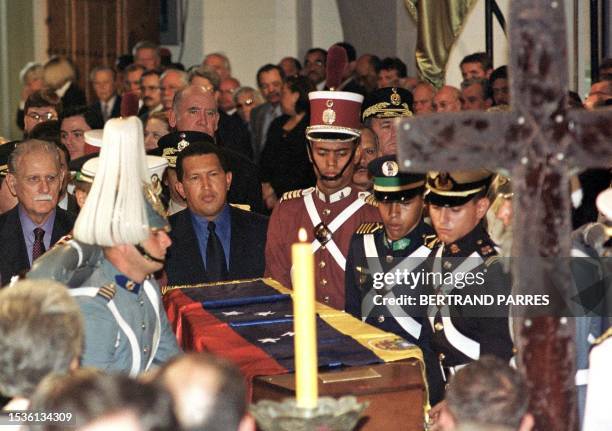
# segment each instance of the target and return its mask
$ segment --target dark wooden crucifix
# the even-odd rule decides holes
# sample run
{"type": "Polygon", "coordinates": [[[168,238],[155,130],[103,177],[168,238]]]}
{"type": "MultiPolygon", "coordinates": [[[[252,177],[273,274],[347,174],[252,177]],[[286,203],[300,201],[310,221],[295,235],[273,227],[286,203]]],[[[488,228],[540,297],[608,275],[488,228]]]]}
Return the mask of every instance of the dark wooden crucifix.
{"type": "MultiPolygon", "coordinates": [[[[512,255],[521,257],[512,261],[512,269],[516,292],[529,293],[534,286],[556,297],[563,296],[570,291],[571,276],[569,265],[560,265],[561,257],[569,257],[571,248],[570,231],[569,170],[573,167],[610,167],[612,163],[612,112],[608,110],[591,111],[567,109],[568,87],[565,19],[562,0],[513,0],[510,7],[510,55],[509,68],[512,111],[491,113],[473,112],[430,115],[401,120],[397,123],[399,140],[398,159],[402,169],[417,171],[434,170],[457,170],[479,167],[504,168],[511,172],[514,193],[513,246],[512,255]]],[[[528,380],[531,397],[531,410],[535,413],[537,430],[577,430],[576,412],[574,330],[572,320],[552,315],[520,317],[515,325],[519,362],[528,380]]]]}

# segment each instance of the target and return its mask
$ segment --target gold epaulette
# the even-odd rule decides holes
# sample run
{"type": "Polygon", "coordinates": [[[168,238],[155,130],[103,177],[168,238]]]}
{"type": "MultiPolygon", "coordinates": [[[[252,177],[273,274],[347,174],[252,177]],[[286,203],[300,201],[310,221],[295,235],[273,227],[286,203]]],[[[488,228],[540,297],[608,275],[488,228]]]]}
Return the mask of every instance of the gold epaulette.
{"type": "Polygon", "coordinates": [[[379,203],[378,202],[375,198],[373,194],[371,194],[365,198],[365,203],[374,207],[378,207],[379,203]]]}
{"type": "Polygon", "coordinates": [[[304,195],[309,193],[306,192],[312,191],[310,190],[314,188],[311,188],[307,189],[301,189],[285,192],[282,196],[280,200],[280,202],[293,199],[299,198],[304,195]]]}
{"type": "Polygon", "coordinates": [[[97,294],[98,295],[109,301],[113,299],[116,293],[116,289],[117,289],[114,283],[110,283],[105,285],[100,288],[97,294]]]}
{"type": "Polygon", "coordinates": [[[428,235],[424,236],[424,245],[429,248],[432,249],[440,242],[436,235],[432,234],[433,235],[428,235]]]}
{"type": "Polygon", "coordinates": [[[378,222],[369,222],[365,223],[362,223],[357,229],[355,233],[361,235],[370,234],[382,229],[383,228],[383,224],[378,222]]]}
{"type": "Polygon", "coordinates": [[[251,211],[251,206],[247,204],[244,204],[230,203],[230,206],[246,211],[251,211]]]}
{"type": "Polygon", "coordinates": [[[612,327],[610,327],[600,336],[591,344],[596,345],[598,345],[602,343],[609,338],[612,337],[612,327]]]}

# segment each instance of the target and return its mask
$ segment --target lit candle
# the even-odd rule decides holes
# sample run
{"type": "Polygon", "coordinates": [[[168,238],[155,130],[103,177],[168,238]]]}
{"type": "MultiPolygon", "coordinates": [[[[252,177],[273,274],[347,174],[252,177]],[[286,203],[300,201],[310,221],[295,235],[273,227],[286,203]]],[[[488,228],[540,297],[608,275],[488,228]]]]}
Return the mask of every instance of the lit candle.
{"type": "Polygon", "coordinates": [[[297,407],[304,408],[313,408],[317,407],[318,391],[317,380],[318,374],[317,345],[315,311],[314,266],[314,259],[311,244],[307,242],[306,230],[302,227],[299,231],[299,242],[292,245],[292,257],[293,271],[292,275],[293,295],[295,365],[297,407]]]}

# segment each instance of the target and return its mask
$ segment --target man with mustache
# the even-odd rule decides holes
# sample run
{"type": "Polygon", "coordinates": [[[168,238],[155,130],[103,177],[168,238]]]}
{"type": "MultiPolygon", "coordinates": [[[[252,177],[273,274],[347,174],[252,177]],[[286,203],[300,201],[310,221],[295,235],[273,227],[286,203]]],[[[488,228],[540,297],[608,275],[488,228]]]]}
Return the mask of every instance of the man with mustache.
{"type": "Polygon", "coordinates": [[[305,228],[308,242],[312,243],[316,266],[315,287],[317,300],[340,310],[344,309],[344,291],[346,258],[351,238],[357,227],[364,222],[375,222],[381,219],[367,192],[359,192],[352,184],[354,168],[361,155],[358,143],[360,135],[359,113],[363,96],[356,93],[336,91],[316,91],[309,93],[311,118],[310,125],[306,130],[308,149],[317,180],[315,187],[285,193],[274,209],[270,218],[266,248],[266,274],[287,287],[292,287],[291,272],[292,264],[290,255],[291,245],[298,241],[298,233],[301,228],[305,228]]]}
{"type": "Polygon", "coordinates": [[[141,96],[143,105],[138,114],[139,118],[144,121],[149,114],[163,110],[161,95],[160,74],[157,70],[150,70],[143,73],[140,80],[141,96]]]}
{"type": "Polygon", "coordinates": [[[163,206],[158,196],[159,180],[167,163],[163,158],[149,156],[145,162],[144,139],[141,122],[133,116],[108,120],[104,128],[103,141],[99,159],[88,161],[82,169],[94,178],[91,189],[75,223],[74,238],[54,248],[35,264],[27,278],[53,279],[67,285],[78,302],[85,319],[85,347],[82,357],[82,365],[134,376],[166,361],[180,352],[167,319],[154,275],[164,267],[167,248],[172,244],[168,234],[170,229],[163,206]]]}
{"type": "Polygon", "coordinates": [[[70,232],[74,223],[74,216],[57,207],[60,189],[63,179],[60,164],[60,157],[56,145],[49,142],[31,139],[18,144],[9,156],[8,171],[5,180],[12,195],[17,197],[18,205],[0,216],[0,273],[2,285],[8,284],[13,276],[26,272],[35,260],[39,257],[63,236],[70,232]]]}
{"type": "Polygon", "coordinates": [[[352,180],[354,186],[361,191],[370,191],[372,187],[372,178],[368,171],[368,164],[375,159],[378,155],[379,150],[378,145],[378,138],[372,129],[368,127],[362,127],[360,141],[359,143],[361,155],[359,162],[355,169],[352,180]]]}
{"type": "Polygon", "coordinates": [[[224,150],[218,147],[210,136],[201,133],[202,137],[189,143],[177,134],[175,139],[182,140],[183,145],[176,158],[177,190],[186,201],[188,209],[179,212],[170,217],[172,246],[168,250],[168,259],[165,267],[169,285],[182,285],[261,277],[264,271],[264,253],[268,218],[264,216],[229,205],[226,197],[233,178],[224,150]]]}
{"type": "Polygon", "coordinates": [[[281,97],[281,91],[283,86],[284,76],[283,70],[278,66],[271,64],[266,64],[259,69],[257,73],[257,82],[261,93],[266,101],[266,103],[259,105],[251,111],[250,128],[252,135],[253,159],[257,164],[266,142],[268,129],[273,120],[282,114],[280,105],[281,97]]]}

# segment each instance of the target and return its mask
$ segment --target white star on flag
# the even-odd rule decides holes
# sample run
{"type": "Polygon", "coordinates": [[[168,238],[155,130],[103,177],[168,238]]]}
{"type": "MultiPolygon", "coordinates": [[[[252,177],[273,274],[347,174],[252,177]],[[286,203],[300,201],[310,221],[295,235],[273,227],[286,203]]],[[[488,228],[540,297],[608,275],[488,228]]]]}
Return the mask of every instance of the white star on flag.
{"type": "Polygon", "coordinates": [[[232,311],[228,312],[221,312],[226,316],[235,316],[239,315],[244,314],[243,312],[235,311],[232,311]]]}
{"type": "Polygon", "coordinates": [[[261,312],[255,313],[255,315],[260,316],[267,316],[275,314],[275,312],[269,311],[264,311],[266,312],[261,312]]]}
{"type": "Polygon", "coordinates": [[[282,337],[286,336],[290,337],[294,336],[294,332],[292,332],[288,331],[290,332],[285,332],[285,333],[280,336],[282,337]]]}
{"type": "Polygon", "coordinates": [[[275,343],[281,339],[279,338],[265,338],[263,339],[258,339],[259,342],[264,343],[275,343]]]}

